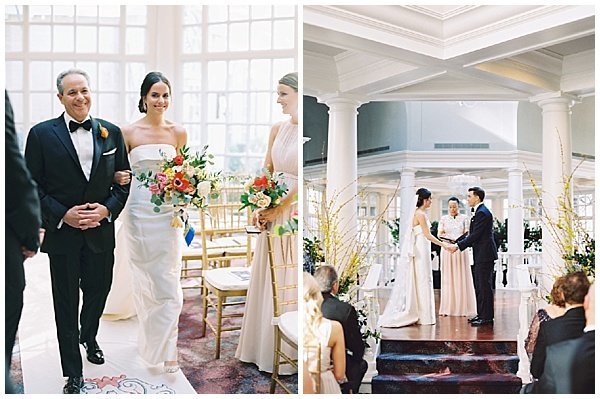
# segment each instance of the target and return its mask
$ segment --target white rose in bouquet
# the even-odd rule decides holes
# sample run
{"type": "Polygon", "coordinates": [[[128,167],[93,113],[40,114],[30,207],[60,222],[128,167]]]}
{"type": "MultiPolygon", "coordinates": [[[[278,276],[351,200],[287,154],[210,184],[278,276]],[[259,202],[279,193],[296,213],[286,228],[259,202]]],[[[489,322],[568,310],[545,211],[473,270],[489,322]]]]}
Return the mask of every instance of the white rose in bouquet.
{"type": "Polygon", "coordinates": [[[259,208],[267,208],[271,203],[271,198],[261,192],[260,192],[256,194],[257,199],[256,204],[259,208]]]}
{"type": "Polygon", "coordinates": [[[211,182],[209,181],[203,181],[199,183],[197,187],[198,193],[201,196],[205,196],[209,194],[211,190],[211,182]]]}

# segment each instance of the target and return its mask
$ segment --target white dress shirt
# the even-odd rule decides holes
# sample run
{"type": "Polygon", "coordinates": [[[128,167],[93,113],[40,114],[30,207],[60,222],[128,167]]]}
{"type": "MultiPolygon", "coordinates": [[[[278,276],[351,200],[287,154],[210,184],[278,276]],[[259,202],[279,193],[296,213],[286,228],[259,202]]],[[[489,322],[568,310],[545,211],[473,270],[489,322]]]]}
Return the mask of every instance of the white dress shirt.
{"type": "MultiPolygon", "coordinates": [[[[79,127],[76,131],[69,133],[78,156],[82,170],[87,180],[89,181],[92,167],[94,151],[94,146],[92,132],[88,131],[81,127],[79,127]]],[[[65,112],[64,117],[67,128],[69,130],[69,121],[76,121],[65,112]]],[[[89,114],[84,120],[90,119],[89,114]]]]}

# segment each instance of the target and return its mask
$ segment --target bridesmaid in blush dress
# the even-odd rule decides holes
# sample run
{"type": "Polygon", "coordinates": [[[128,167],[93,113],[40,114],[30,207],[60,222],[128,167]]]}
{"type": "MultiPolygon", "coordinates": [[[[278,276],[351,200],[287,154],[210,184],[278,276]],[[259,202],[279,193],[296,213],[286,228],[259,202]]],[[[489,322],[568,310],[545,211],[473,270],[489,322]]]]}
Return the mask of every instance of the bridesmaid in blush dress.
{"type": "MultiPolygon", "coordinates": [[[[277,87],[278,98],[277,102],[281,104],[283,113],[292,116],[289,120],[276,124],[272,127],[264,167],[275,173],[282,173],[284,181],[289,190],[278,206],[266,210],[256,211],[253,216],[254,224],[263,230],[257,240],[251,267],[251,275],[240,337],[235,357],[244,362],[255,363],[260,371],[273,372],[274,340],[274,328],[271,322],[273,315],[272,291],[269,265],[266,228],[270,229],[289,220],[296,207],[298,156],[298,115],[297,110],[298,96],[297,73],[290,73],[281,78],[277,87]]],[[[297,268],[285,270],[278,278],[282,285],[291,285],[297,283],[297,268]]],[[[294,358],[297,356],[290,347],[284,344],[283,348],[294,358]]],[[[280,368],[280,374],[290,374],[291,370],[289,366],[280,368]]],[[[283,312],[296,310],[297,306],[282,309],[283,312]]],[[[288,295],[296,297],[297,292],[289,292],[288,295]]],[[[297,259],[296,253],[293,259],[297,259]]]]}
{"type": "MultiPolygon", "coordinates": [[[[472,274],[469,262],[468,252],[464,251],[457,251],[452,253],[442,247],[441,258],[441,280],[440,303],[439,314],[443,316],[468,316],[476,314],[476,301],[472,274]]],[[[448,210],[449,214],[442,217],[438,225],[438,237],[443,237],[455,240],[462,235],[468,232],[469,224],[469,219],[465,216],[459,213],[459,200],[455,197],[451,197],[448,201],[448,210]]]]}

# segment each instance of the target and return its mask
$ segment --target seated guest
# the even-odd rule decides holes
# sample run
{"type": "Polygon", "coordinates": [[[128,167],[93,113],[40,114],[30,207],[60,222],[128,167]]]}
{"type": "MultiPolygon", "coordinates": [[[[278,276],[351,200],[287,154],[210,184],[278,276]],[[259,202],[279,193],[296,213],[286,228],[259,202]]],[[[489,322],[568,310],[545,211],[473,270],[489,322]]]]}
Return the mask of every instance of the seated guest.
{"type": "Polygon", "coordinates": [[[544,371],[538,383],[534,393],[565,394],[594,394],[594,378],[595,366],[594,362],[595,352],[595,312],[595,285],[593,284],[590,288],[585,298],[584,303],[586,322],[584,333],[581,337],[560,342],[547,347],[544,371]]]}
{"type": "Polygon", "coordinates": [[[536,343],[540,325],[542,322],[562,316],[566,310],[561,285],[565,278],[561,276],[555,280],[553,287],[550,294],[550,298],[551,302],[544,308],[538,310],[531,323],[528,335],[525,341],[525,349],[531,360],[531,355],[533,354],[536,343]]]}
{"type": "Polygon", "coordinates": [[[577,338],[583,334],[583,330],[585,326],[585,315],[583,306],[583,302],[589,288],[590,284],[587,277],[584,272],[579,271],[570,273],[564,276],[562,288],[566,311],[564,315],[541,323],[531,362],[530,371],[534,378],[539,379],[543,373],[547,347],[556,343],[570,339],[577,338]]]}
{"type": "Polygon", "coordinates": [[[574,356],[575,362],[571,371],[572,379],[572,392],[576,394],[593,394],[595,385],[595,282],[591,286],[584,300],[584,304],[586,323],[583,336],[578,339],[580,342],[574,356]]]}
{"type": "Polygon", "coordinates": [[[357,393],[368,367],[367,363],[363,358],[365,347],[358,323],[357,313],[353,306],[339,300],[335,297],[339,288],[339,283],[336,270],[332,266],[324,265],[317,268],[314,276],[320,287],[323,298],[323,303],[321,307],[323,316],[331,320],[335,320],[342,324],[346,347],[346,375],[348,379],[347,383],[342,385],[342,393],[357,393]]]}
{"type": "MultiPolygon", "coordinates": [[[[304,368],[311,375],[320,375],[318,393],[330,394],[341,393],[339,383],[346,381],[345,373],[346,367],[344,337],[341,324],[336,321],[325,319],[321,312],[321,306],[323,299],[318,284],[310,274],[304,272],[303,284],[304,292],[304,329],[303,333],[304,355],[304,368]],[[316,356],[320,352],[320,357],[316,356]]],[[[308,390],[315,391],[314,385],[308,390]]]]}

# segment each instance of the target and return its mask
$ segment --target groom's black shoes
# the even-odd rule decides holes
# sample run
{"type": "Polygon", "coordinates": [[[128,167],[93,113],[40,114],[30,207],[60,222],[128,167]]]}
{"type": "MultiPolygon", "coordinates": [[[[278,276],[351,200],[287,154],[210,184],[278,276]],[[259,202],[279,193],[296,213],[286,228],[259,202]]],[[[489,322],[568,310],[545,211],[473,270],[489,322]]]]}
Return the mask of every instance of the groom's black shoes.
{"type": "Polygon", "coordinates": [[[90,342],[84,342],[82,344],[86,351],[87,355],[87,360],[94,364],[100,365],[104,363],[104,358],[103,351],[99,347],[97,342],[94,340],[90,342]]]}
{"type": "Polygon", "coordinates": [[[67,382],[63,388],[63,393],[66,394],[80,394],[80,391],[83,386],[83,377],[79,376],[81,377],[68,377],[68,378],[67,382]]]}
{"type": "Polygon", "coordinates": [[[493,319],[478,319],[471,322],[471,326],[475,326],[476,327],[489,324],[493,324],[493,319]]]}
{"type": "Polygon", "coordinates": [[[477,320],[480,320],[480,317],[477,315],[473,317],[468,319],[468,322],[471,323],[472,323],[477,320]]]}

